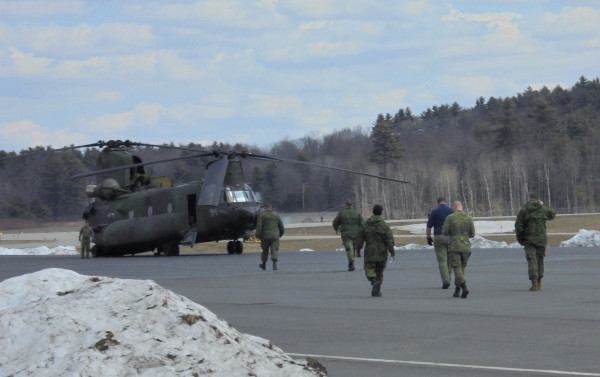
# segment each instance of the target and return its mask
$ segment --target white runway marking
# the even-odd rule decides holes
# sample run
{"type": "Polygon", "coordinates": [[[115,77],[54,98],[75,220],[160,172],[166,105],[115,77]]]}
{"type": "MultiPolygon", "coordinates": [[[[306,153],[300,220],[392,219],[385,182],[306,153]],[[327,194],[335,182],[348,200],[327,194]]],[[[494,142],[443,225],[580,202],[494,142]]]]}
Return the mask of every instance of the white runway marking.
{"type": "Polygon", "coordinates": [[[430,362],[410,361],[396,360],[380,359],[338,356],[318,355],[288,353],[289,356],[300,357],[306,357],[337,360],[360,361],[379,363],[384,363],[423,366],[446,367],[452,368],[473,369],[497,371],[510,372],[515,372],[534,373],[551,375],[574,376],[591,376],[600,377],[600,373],[576,372],[554,370],[532,369],[521,368],[499,367],[461,364],[443,363],[430,362]]]}

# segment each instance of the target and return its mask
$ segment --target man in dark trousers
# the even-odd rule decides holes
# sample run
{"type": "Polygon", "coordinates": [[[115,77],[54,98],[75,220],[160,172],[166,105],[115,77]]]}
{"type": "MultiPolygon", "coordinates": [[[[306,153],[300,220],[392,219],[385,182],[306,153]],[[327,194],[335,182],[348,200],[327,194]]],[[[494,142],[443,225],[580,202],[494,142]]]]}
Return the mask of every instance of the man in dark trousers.
{"type": "Polygon", "coordinates": [[[277,270],[277,263],[279,255],[279,241],[284,232],[284,226],[280,216],[275,212],[273,210],[270,204],[264,204],[264,211],[259,216],[257,220],[257,225],[255,233],[258,238],[260,239],[262,252],[261,257],[262,263],[258,266],[265,271],[266,268],[266,262],[268,259],[270,249],[273,270],[277,270]]]}
{"type": "Polygon", "coordinates": [[[393,259],[395,255],[393,232],[382,216],[383,208],[379,203],[373,207],[373,214],[369,219],[365,221],[364,225],[359,232],[356,239],[357,249],[361,249],[364,243],[366,244],[364,251],[364,267],[366,278],[371,282],[372,288],[372,297],[382,297],[380,289],[383,282],[383,274],[386,267],[388,256],[388,251],[393,259]]]}
{"type": "Polygon", "coordinates": [[[438,207],[432,211],[427,222],[426,231],[428,245],[433,245],[438,263],[443,289],[448,289],[451,283],[451,263],[448,254],[448,239],[442,233],[443,225],[446,217],[454,212],[447,204],[445,197],[439,197],[437,203],[438,203],[438,207]],[[434,238],[430,235],[433,227],[434,238]]]}
{"type": "Polygon", "coordinates": [[[531,286],[530,291],[537,291],[542,289],[542,279],[544,276],[544,261],[547,243],[546,221],[555,219],[556,213],[554,210],[544,205],[536,193],[529,194],[529,200],[520,211],[515,222],[515,228],[517,240],[520,245],[524,246],[528,265],[528,274],[531,281],[531,286]]]}

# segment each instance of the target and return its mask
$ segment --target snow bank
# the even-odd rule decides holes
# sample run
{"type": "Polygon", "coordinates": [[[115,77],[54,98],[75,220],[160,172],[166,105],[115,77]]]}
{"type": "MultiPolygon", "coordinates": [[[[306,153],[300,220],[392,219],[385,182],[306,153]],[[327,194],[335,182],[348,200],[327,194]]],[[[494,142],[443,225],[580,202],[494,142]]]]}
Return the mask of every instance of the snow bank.
{"type": "Polygon", "coordinates": [[[84,276],[68,270],[47,269],[35,273],[8,279],[0,283],[0,364],[3,375],[16,377],[25,376],[145,376],[149,377],[210,375],[215,376],[326,376],[327,372],[317,363],[293,360],[267,340],[239,332],[207,309],[150,281],[84,276]]]}
{"type": "Polygon", "coordinates": [[[36,248],[11,249],[0,247],[0,255],[79,255],[79,253],[74,246],[59,246],[51,248],[45,246],[41,246],[36,248]]]}
{"type": "Polygon", "coordinates": [[[559,246],[562,247],[589,247],[600,246],[600,231],[594,230],[589,230],[581,229],[576,236],[566,241],[561,242],[559,246]]]}

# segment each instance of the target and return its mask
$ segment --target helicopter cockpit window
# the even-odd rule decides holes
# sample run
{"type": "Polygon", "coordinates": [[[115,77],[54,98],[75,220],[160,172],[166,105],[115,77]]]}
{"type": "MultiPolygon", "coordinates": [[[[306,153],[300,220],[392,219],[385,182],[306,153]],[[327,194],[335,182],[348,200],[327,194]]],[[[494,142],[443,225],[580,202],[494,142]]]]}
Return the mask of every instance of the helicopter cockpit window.
{"type": "Polygon", "coordinates": [[[254,202],[255,200],[254,195],[252,191],[249,186],[245,185],[243,190],[233,190],[227,186],[225,188],[225,198],[226,202],[254,202]]]}

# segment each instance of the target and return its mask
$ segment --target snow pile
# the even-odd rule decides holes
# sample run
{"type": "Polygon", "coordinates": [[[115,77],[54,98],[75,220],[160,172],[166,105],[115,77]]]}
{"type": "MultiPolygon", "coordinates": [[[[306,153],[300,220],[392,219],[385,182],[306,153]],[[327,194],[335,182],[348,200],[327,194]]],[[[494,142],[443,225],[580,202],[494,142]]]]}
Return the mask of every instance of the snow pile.
{"type": "Polygon", "coordinates": [[[295,361],[267,340],[239,332],[207,309],[150,281],[121,279],[80,275],[72,271],[59,269],[47,269],[35,273],[8,279],[0,283],[0,365],[4,376],[103,376],[145,376],[149,377],[210,375],[215,376],[327,376],[326,370],[315,361],[295,361]]]}
{"type": "Polygon", "coordinates": [[[474,238],[470,239],[471,247],[479,249],[482,248],[518,248],[523,247],[516,242],[516,241],[510,244],[504,241],[494,241],[486,239],[478,235],[477,234],[474,238]]]}
{"type": "Polygon", "coordinates": [[[41,246],[36,248],[11,249],[0,247],[0,255],[79,255],[79,253],[74,246],[59,246],[51,248],[45,246],[41,246]]]}
{"type": "Polygon", "coordinates": [[[600,246],[600,231],[594,230],[589,230],[581,229],[576,236],[566,241],[561,242],[559,246],[562,247],[589,247],[600,246]]]}
{"type": "Polygon", "coordinates": [[[412,244],[407,244],[403,246],[395,246],[394,248],[396,251],[401,250],[409,250],[428,249],[433,249],[433,246],[426,245],[420,244],[410,243],[412,244]]]}

